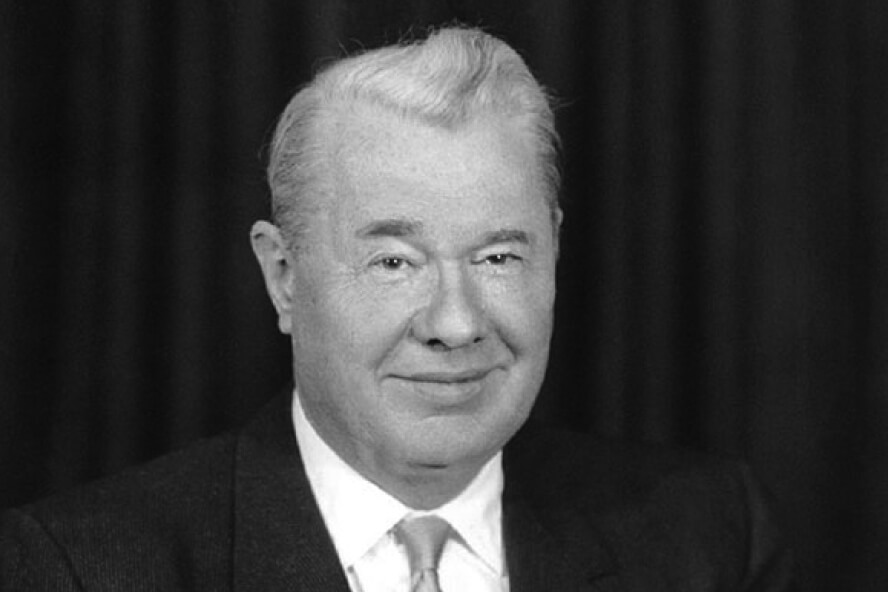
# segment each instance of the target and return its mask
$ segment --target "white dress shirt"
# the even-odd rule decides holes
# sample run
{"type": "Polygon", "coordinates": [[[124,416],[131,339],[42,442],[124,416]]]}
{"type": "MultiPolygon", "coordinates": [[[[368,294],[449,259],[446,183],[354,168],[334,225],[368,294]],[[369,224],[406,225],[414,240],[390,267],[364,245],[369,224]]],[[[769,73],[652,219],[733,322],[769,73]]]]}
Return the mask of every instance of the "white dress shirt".
{"type": "Polygon", "coordinates": [[[415,512],[359,474],[339,457],[319,436],[304,414],[298,394],[294,393],[292,409],[293,424],[306,473],[323,518],[353,592],[409,592],[410,575],[406,551],[391,531],[405,516],[433,513],[447,520],[458,535],[449,539],[443,551],[438,570],[442,592],[491,591],[508,592],[501,524],[503,475],[500,452],[490,460],[460,495],[431,512],[415,512]]]}

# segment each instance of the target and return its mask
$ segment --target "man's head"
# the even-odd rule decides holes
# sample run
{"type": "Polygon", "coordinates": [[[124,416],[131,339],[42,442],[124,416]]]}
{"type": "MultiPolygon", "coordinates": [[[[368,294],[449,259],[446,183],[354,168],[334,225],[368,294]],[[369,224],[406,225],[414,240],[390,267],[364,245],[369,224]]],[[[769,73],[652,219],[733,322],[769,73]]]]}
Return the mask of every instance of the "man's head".
{"type": "Polygon", "coordinates": [[[516,53],[503,43],[478,31],[448,28],[421,43],[381,49],[341,61],[323,72],[291,101],[276,130],[269,169],[276,227],[261,221],[253,228],[253,241],[283,332],[292,335],[295,384],[309,421],[328,444],[360,473],[412,506],[434,506],[453,496],[525,421],[544,377],[551,331],[558,229],[556,139],[546,97],[516,53]]]}

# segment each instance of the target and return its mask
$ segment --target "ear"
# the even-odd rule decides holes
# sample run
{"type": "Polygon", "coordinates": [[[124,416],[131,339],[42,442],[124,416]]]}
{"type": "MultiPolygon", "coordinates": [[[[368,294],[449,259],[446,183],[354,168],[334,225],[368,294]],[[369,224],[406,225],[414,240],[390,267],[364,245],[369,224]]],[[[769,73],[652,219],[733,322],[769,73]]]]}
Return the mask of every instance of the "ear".
{"type": "Polygon", "coordinates": [[[294,301],[293,288],[294,263],[293,256],[284,239],[279,229],[271,223],[264,221],[257,221],[251,229],[251,239],[252,247],[264,277],[267,290],[277,313],[279,330],[285,334],[290,334],[292,329],[292,309],[294,301]]]}
{"type": "Polygon", "coordinates": [[[556,230],[560,230],[563,222],[564,217],[562,209],[556,205],[552,213],[552,218],[553,224],[556,230]]]}
{"type": "Polygon", "coordinates": [[[564,217],[562,209],[556,205],[552,213],[552,220],[554,232],[554,239],[555,259],[558,260],[560,256],[560,239],[561,229],[564,217]]]}

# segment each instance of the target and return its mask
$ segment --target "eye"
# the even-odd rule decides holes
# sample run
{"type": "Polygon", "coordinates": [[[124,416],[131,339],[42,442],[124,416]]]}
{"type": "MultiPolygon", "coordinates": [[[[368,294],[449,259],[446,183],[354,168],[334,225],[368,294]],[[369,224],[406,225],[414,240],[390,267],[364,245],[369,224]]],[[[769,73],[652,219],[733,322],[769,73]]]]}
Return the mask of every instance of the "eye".
{"type": "Polygon", "coordinates": [[[517,255],[510,253],[496,253],[484,257],[483,262],[495,266],[502,266],[522,260],[517,255]]]}
{"type": "Polygon", "coordinates": [[[517,261],[518,257],[509,253],[495,253],[484,258],[485,261],[491,265],[504,265],[512,261],[517,261]]]}
{"type": "Polygon", "coordinates": [[[406,269],[410,264],[406,258],[395,256],[386,256],[378,259],[372,264],[386,271],[400,271],[406,269]]]}

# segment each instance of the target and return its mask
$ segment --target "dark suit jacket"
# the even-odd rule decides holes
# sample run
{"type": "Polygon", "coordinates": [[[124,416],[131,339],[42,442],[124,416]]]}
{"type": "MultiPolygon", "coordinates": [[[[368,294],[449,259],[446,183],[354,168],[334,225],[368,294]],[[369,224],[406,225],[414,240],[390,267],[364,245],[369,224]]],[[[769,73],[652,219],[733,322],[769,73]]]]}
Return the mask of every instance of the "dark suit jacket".
{"type": "MultiPolygon", "coordinates": [[[[133,591],[153,590],[322,591],[348,591],[348,586],[304,473],[290,422],[289,399],[280,397],[243,430],[203,442],[184,451],[67,494],[5,514],[0,539],[0,589],[5,592],[46,590],[133,591]]],[[[777,539],[761,493],[744,467],[698,457],[651,451],[525,427],[507,447],[504,457],[506,488],[503,499],[504,532],[512,591],[774,591],[788,589],[788,560],[777,539]]]]}

